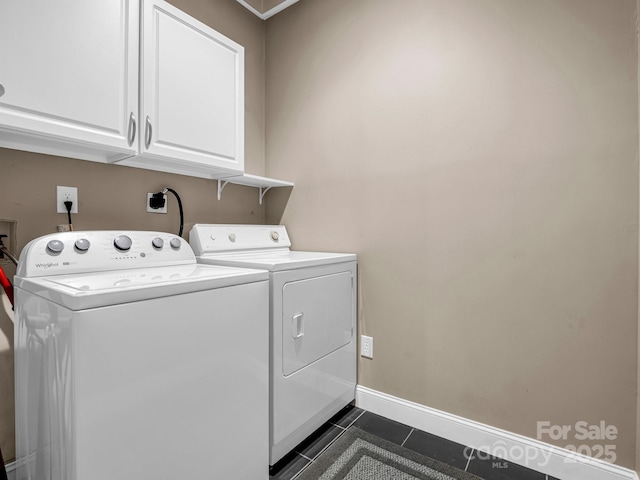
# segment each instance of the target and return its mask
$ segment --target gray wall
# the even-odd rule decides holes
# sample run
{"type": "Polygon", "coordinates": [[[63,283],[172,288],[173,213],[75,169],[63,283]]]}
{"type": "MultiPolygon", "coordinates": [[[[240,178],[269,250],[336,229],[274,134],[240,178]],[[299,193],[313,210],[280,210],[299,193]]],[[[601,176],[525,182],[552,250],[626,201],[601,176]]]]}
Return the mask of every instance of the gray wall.
{"type": "MultiPolygon", "coordinates": [[[[360,385],[534,438],[538,420],[563,425],[604,420],[620,430],[615,444],[618,464],[635,469],[638,299],[638,98],[636,0],[348,0],[303,0],[267,21],[266,174],[296,182],[288,204],[269,202],[266,220],[287,224],[296,248],[358,252],[360,273],[359,333],[374,336],[374,360],[359,359],[360,385]]],[[[561,445],[589,443],[570,438],[553,443],[561,445]]]]}

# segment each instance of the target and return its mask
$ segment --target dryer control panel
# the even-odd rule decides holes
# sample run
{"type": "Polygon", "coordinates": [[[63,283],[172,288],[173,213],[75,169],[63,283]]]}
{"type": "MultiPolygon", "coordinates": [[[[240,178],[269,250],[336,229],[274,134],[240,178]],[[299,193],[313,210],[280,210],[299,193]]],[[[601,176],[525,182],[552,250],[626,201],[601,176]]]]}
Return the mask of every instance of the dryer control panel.
{"type": "Polygon", "coordinates": [[[23,277],[31,277],[105,271],[146,267],[188,264],[195,263],[195,257],[191,248],[186,241],[175,235],[159,232],[137,231],[75,231],[52,234],[35,239],[25,246],[20,256],[17,275],[23,277]]]}
{"type": "Polygon", "coordinates": [[[244,225],[196,224],[189,233],[189,242],[196,255],[201,255],[209,253],[215,253],[245,251],[254,251],[280,249],[288,250],[291,245],[286,229],[283,225],[244,225]]]}

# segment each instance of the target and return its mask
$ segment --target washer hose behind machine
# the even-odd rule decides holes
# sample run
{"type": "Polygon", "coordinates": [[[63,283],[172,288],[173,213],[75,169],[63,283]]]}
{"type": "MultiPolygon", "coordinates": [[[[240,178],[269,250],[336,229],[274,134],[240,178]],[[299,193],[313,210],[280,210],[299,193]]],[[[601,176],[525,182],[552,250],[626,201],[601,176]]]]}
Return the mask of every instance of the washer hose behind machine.
{"type": "Polygon", "coordinates": [[[1,266],[0,267],[0,284],[5,292],[10,301],[13,309],[14,305],[13,287],[1,266]]]}

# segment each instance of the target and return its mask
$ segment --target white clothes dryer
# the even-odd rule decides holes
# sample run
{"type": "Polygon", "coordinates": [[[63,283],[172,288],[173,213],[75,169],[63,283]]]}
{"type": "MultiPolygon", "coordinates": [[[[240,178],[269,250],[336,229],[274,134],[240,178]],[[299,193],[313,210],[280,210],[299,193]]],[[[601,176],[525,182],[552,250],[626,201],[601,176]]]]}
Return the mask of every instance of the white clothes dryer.
{"type": "Polygon", "coordinates": [[[291,244],[285,226],[240,225],[209,225],[197,224],[191,230],[189,240],[200,263],[269,270],[270,281],[270,453],[269,464],[273,465],[337,412],[355,399],[356,375],[356,254],[291,251],[291,244]]]}
{"type": "Polygon", "coordinates": [[[15,280],[16,302],[15,310],[17,479],[22,480],[204,479],[219,478],[242,480],[267,478],[268,448],[268,275],[266,271],[198,265],[188,242],[167,233],[131,231],[60,232],[33,240],[22,251],[15,280]]]}

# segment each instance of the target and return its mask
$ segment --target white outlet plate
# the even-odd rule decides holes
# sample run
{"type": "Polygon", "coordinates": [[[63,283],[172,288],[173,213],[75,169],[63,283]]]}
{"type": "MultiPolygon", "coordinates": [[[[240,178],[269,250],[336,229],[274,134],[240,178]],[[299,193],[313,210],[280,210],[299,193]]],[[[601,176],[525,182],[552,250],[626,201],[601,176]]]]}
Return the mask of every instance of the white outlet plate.
{"type": "Polygon", "coordinates": [[[373,338],[369,336],[362,335],[361,338],[361,356],[369,358],[373,358],[373,338]]]}
{"type": "Polygon", "coordinates": [[[167,194],[163,195],[164,201],[165,199],[164,208],[154,209],[150,207],[150,200],[154,193],[147,193],[147,201],[146,206],[148,214],[149,213],[167,214],[167,194]]]}
{"type": "Polygon", "coordinates": [[[72,214],[78,214],[78,196],[77,187],[57,186],[57,213],[68,213],[64,204],[65,201],[72,201],[73,203],[71,211],[72,214]]]}

